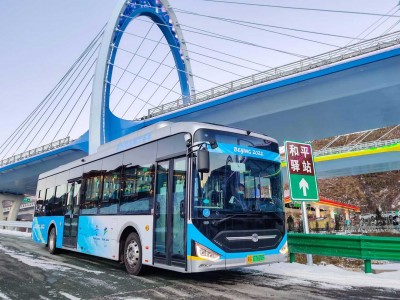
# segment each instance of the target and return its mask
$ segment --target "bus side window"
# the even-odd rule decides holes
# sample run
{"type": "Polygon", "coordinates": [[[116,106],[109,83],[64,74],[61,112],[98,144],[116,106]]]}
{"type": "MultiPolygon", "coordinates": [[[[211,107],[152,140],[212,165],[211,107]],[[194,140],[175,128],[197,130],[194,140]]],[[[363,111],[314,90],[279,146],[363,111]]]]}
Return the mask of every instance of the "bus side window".
{"type": "Polygon", "coordinates": [[[66,196],[67,191],[67,187],[65,183],[64,185],[56,186],[54,205],[53,210],[53,215],[55,215],[59,216],[63,215],[63,209],[64,199],[66,196]]]}
{"type": "Polygon", "coordinates": [[[100,198],[101,190],[101,188],[102,176],[98,175],[96,176],[92,176],[84,180],[84,185],[85,187],[82,194],[84,195],[84,199],[82,199],[81,208],[81,213],[84,214],[97,214],[98,203],[100,198]]]}
{"type": "Polygon", "coordinates": [[[53,186],[52,188],[50,188],[46,189],[46,192],[44,204],[42,209],[44,213],[43,215],[48,216],[49,216],[53,215],[54,207],[55,189],[53,186]]]}
{"type": "Polygon", "coordinates": [[[43,197],[43,191],[41,190],[39,190],[38,193],[35,207],[34,216],[41,216],[42,214],[42,208],[44,200],[43,197]]]}
{"type": "Polygon", "coordinates": [[[125,178],[124,187],[125,187],[122,194],[119,209],[121,213],[137,213],[139,212],[146,213],[150,211],[150,205],[153,198],[154,182],[154,178],[155,166],[151,164],[142,165],[126,168],[124,172],[124,180],[125,178]]]}
{"type": "Polygon", "coordinates": [[[117,170],[109,172],[104,175],[103,184],[102,194],[103,194],[101,203],[100,214],[116,214],[118,210],[118,207],[121,191],[122,178],[121,173],[121,168],[118,168],[117,170]]]}

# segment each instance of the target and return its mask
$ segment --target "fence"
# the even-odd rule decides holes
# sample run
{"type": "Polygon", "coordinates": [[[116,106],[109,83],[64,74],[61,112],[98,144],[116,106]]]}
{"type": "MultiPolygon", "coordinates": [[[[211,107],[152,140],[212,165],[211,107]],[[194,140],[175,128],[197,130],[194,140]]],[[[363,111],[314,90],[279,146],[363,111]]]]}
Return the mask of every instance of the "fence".
{"type": "Polygon", "coordinates": [[[289,233],[288,236],[288,241],[291,263],[295,262],[295,253],[312,254],[317,255],[343,257],[363,259],[365,264],[365,273],[372,273],[371,260],[400,260],[400,238],[385,237],[365,236],[328,235],[322,234],[311,234],[289,233]]]}
{"type": "Polygon", "coordinates": [[[15,230],[18,228],[25,228],[27,233],[32,227],[32,222],[20,221],[0,221],[0,229],[4,229],[15,230]]]}
{"type": "Polygon", "coordinates": [[[24,152],[2,160],[0,162],[0,167],[14,163],[42,153],[47,152],[51,150],[65,146],[72,142],[69,137],[66,138],[62,139],[43,146],[30,150],[24,152]]]}

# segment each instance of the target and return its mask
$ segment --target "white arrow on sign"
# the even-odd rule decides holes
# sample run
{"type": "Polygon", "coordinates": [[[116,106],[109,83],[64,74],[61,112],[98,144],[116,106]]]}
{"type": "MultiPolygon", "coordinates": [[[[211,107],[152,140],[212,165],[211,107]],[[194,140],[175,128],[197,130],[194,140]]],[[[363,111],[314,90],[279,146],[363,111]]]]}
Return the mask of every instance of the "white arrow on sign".
{"type": "Polygon", "coordinates": [[[307,182],[304,178],[302,178],[299,183],[299,188],[303,190],[303,196],[307,196],[307,189],[309,189],[309,186],[307,182]]]}

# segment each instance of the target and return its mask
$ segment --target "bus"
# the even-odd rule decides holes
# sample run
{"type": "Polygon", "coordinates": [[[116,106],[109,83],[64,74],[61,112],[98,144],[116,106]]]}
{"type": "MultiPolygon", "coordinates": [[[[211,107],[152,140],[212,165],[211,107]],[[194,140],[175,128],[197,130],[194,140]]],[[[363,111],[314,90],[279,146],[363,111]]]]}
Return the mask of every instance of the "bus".
{"type": "Polygon", "coordinates": [[[287,237],[285,226],[282,179],[279,150],[277,141],[267,136],[243,130],[211,124],[192,122],[162,122],[144,128],[101,146],[96,153],[39,175],[36,195],[37,199],[32,229],[32,237],[35,242],[47,245],[49,253],[54,254],[61,248],[122,262],[129,274],[138,275],[147,265],[187,273],[226,269],[285,261],[287,260],[287,237]]]}

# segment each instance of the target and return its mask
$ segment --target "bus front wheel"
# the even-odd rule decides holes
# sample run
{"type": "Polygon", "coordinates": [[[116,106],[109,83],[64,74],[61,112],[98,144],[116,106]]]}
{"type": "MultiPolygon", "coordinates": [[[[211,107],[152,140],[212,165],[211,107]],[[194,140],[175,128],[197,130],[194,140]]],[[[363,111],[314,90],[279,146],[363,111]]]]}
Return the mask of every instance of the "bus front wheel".
{"type": "Polygon", "coordinates": [[[50,230],[50,231],[48,239],[48,250],[50,254],[56,254],[56,231],[54,227],[50,230]]]}
{"type": "Polygon", "coordinates": [[[128,273],[132,275],[137,275],[141,272],[142,266],[142,249],[140,240],[139,236],[135,233],[131,232],[128,236],[125,242],[124,251],[124,261],[125,267],[128,273]]]}

